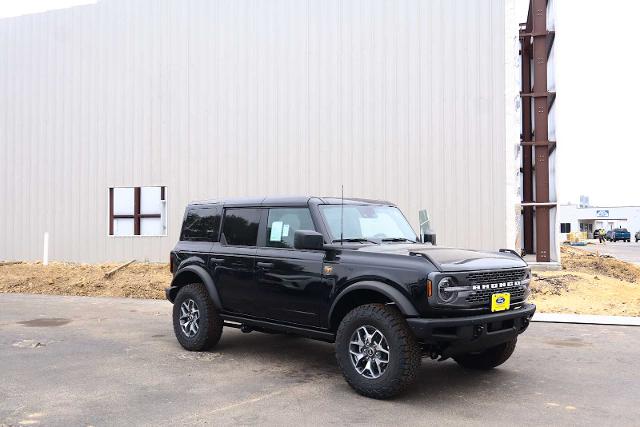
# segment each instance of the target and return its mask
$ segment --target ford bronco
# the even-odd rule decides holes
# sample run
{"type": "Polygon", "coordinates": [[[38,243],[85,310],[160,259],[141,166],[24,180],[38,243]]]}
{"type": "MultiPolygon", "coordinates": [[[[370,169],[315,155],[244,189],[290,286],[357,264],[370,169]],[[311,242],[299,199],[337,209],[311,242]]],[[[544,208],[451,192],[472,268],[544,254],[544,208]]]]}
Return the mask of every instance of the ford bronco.
{"type": "Polygon", "coordinates": [[[224,326],[246,331],[294,334],[335,344],[337,363],[349,385],[363,395],[376,398],[387,398],[398,394],[414,380],[423,356],[441,360],[451,358],[465,369],[491,369],[505,362],[514,352],[518,335],[527,329],[536,307],[526,302],[529,293],[530,269],[518,254],[510,250],[491,252],[447,248],[421,242],[400,210],[391,203],[372,200],[308,197],[287,197],[191,203],[186,209],[179,241],[169,255],[173,280],[165,295],[173,304],[173,326],[178,342],[189,351],[207,350],[219,342],[224,326]]]}

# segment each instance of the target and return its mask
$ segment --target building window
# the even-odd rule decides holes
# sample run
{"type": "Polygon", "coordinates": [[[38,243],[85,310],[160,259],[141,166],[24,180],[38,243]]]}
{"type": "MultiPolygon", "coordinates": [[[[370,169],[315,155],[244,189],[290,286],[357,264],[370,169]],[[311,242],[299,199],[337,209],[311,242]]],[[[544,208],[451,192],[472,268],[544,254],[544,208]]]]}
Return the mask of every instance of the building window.
{"type": "Polygon", "coordinates": [[[117,187],[109,188],[109,235],[118,236],[165,236],[167,231],[166,222],[166,186],[154,186],[152,187],[117,187]]]}
{"type": "Polygon", "coordinates": [[[571,231],[571,224],[569,223],[560,223],[561,233],[570,233],[571,231]]]}

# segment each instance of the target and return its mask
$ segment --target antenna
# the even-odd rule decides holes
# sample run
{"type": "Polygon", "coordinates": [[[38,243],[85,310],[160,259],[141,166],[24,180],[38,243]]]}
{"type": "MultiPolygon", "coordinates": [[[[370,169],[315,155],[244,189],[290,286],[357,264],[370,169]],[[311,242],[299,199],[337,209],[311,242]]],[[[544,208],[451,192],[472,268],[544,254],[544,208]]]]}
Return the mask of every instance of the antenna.
{"type": "Polygon", "coordinates": [[[343,236],[343,219],[344,199],[344,187],[342,183],[341,185],[341,208],[340,227],[340,236],[341,246],[343,246],[344,239],[343,236]]]}

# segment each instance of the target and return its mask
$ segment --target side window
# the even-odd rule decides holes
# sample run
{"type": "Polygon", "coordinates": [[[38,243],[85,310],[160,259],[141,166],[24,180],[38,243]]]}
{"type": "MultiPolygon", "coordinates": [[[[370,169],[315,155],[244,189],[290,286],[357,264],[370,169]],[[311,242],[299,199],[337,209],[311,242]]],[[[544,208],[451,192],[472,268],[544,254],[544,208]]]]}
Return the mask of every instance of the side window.
{"type": "Polygon", "coordinates": [[[267,225],[266,244],[268,247],[289,248],[293,248],[295,230],[315,230],[311,216],[308,208],[277,208],[269,210],[267,225]]]}
{"type": "Polygon", "coordinates": [[[183,225],[181,236],[181,240],[186,241],[217,241],[221,218],[221,206],[192,206],[187,208],[185,219],[183,225]]]}
{"type": "Polygon", "coordinates": [[[226,209],[224,217],[221,241],[224,244],[235,246],[256,246],[257,242],[258,227],[260,220],[260,209],[238,208],[240,209],[226,209]]]}

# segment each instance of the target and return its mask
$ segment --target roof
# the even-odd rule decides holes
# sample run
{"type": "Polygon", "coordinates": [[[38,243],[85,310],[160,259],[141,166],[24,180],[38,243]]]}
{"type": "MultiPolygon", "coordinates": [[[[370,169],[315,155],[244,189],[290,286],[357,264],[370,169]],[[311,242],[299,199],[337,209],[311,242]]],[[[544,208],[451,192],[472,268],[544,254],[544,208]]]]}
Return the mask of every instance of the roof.
{"type": "Polygon", "coordinates": [[[352,198],[328,197],[306,196],[268,196],[270,197],[252,198],[235,198],[197,201],[191,202],[190,205],[199,205],[222,204],[226,206],[289,206],[306,205],[314,202],[318,204],[329,204],[338,205],[342,203],[346,205],[396,205],[387,201],[359,198],[352,198]]]}

